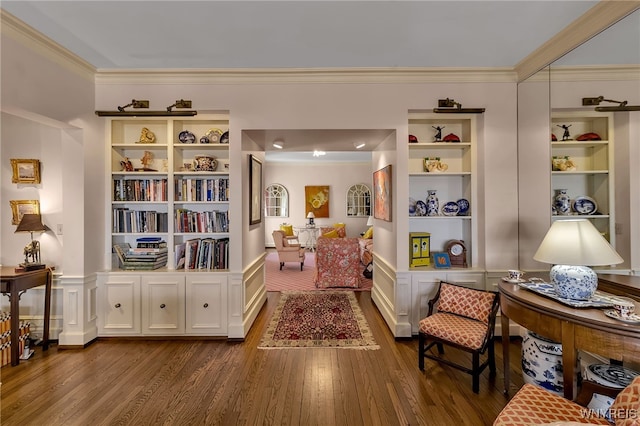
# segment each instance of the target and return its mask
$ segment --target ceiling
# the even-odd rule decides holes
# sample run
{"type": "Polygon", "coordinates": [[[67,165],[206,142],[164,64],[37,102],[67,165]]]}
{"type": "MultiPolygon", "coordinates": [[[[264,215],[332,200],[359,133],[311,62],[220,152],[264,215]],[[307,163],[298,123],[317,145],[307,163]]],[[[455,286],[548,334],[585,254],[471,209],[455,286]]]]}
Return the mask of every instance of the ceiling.
{"type": "MultiPolygon", "coordinates": [[[[211,0],[189,1],[50,1],[2,0],[0,7],[94,66],[98,70],[210,69],[373,68],[480,68],[513,67],[598,2],[582,0],[532,1],[521,0],[481,1],[352,1],[303,0],[293,1],[219,1],[211,0]]],[[[308,150],[317,147],[328,152],[321,161],[366,161],[370,159],[370,151],[389,136],[389,130],[335,131],[307,130],[255,131],[246,133],[266,150],[267,161],[299,161],[316,160],[308,150]],[[367,139],[367,146],[357,153],[352,143],[360,139],[367,139]],[[271,142],[278,138],[285,140],[285,149],[276,151],[271,142]]],[[[586,53],[589,65],[594,63],[594,56],[586,53]]],[[[574,55],[572,66],[581,62],[574,55]]]]}
{"type": "Polygon", "coordinates": [[[538,1],[304,1],[52,1],[2,0],[3,9],[100,69],[174,69],[285,68],[402,67],[512,67],[598,2],[576,0],[538,1]]]}

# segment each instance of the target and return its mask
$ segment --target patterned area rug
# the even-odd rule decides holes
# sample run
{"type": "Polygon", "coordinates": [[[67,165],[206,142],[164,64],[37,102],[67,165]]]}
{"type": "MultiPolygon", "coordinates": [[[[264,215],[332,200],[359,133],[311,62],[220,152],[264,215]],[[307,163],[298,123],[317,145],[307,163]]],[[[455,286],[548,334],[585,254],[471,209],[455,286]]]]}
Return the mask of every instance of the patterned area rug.
{"type": "Polygon", "coordinates": [[[258,349],[321,347],[334,348],[369,349],[379,349],[353,292],[349,291],[324,291],[305,292],[281,292],[279,303],[258,349]]]}

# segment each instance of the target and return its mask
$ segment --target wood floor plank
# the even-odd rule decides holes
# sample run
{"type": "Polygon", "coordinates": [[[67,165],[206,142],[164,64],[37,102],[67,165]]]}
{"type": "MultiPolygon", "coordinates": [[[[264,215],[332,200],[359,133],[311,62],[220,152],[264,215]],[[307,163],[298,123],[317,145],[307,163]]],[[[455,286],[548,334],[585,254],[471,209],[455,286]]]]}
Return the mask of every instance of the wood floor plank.
{"type": "MultiPolygon", "coordinates": [[[[279,293],[271,293],[243,343],[223,340],[172,340],[100,339],[84,349],[62,350],[54,345],[45,353],[38,349],[32,358],[15,367],[7,366],[0,369],[0,419],[3,426],[19,425],[78,426],[163,424],[168,425],[419,425],[490,425],[507,401],[502,392],[502,352],[500,342],[495,342],[498,370],[496,377],[490,378],[487,370],[481,377],[479,394],[472,393],[470,375],[427,359],[423,373],[417,367],[417,339],[395,340],[367,292],[357,292],[356,297],[380,349],[363,350],[325,348],[281,349],[262,350],[257,348],[279,299],[279,293]]],[[[519,342],[515,341],[510,345],[511,361],[512,393],[522,385],[519,342]]],[[[448,350],[446,355],[457,361],[466,359],[467,354],[448,350]]]]}

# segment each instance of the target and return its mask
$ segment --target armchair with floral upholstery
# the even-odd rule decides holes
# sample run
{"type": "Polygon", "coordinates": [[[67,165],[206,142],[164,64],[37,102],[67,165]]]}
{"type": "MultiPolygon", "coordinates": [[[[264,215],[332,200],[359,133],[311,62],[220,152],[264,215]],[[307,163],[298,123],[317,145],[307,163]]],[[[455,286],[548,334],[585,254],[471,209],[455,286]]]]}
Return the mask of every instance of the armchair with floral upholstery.
{"type": "Polygon", "coordinates": [[[314,281],[317,288],[340,287],[359,288],[361,284],[361,270],[359,257],[358,238],[332,238],[321,235],[318,239],[316,251],[316,267],[314,281]]]}

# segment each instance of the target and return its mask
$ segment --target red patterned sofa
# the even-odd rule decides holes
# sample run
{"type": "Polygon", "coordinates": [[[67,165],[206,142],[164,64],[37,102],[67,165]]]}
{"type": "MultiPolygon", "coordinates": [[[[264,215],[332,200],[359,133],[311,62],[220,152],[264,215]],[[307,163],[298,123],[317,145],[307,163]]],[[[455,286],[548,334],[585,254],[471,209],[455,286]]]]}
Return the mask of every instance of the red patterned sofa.
{"type": "Polygon", "coordinates": [[[314,281],[316,287],[321,288],[338,287],[359,288],[361,284],[360,279],[362,273],[361,268],[359,254],[359,246],[357,238],[333,238],[320,236],[317,241],[316,254],[316,267],[314,281]]]}
{"type": "Polygon", "coordinates": [[[513,397],[494,421],[493,426],[517,426],[543,424],[551,426],[565,426],[582,424],[626,426],[640,426],[640,376],[634,379],[623,391],[587,381],[583,381],[581,393],[575,403],[533,384],[525,384],[513,397]],[[587,407],[594,393],[605,395],[613,397],[617,393],[615,400],[609,409],[589,410],[587,407]],[[610,415],[611,421],[607,420],[606,415],[610,415]]]}

